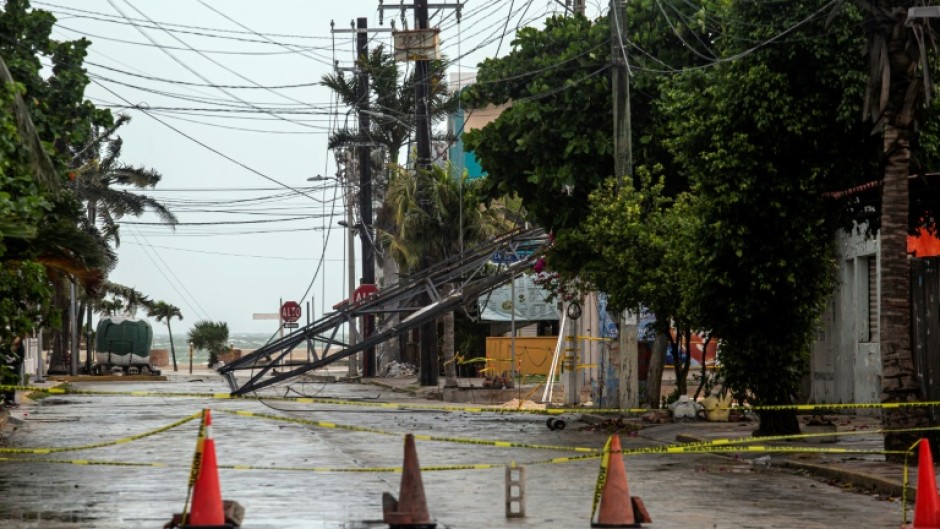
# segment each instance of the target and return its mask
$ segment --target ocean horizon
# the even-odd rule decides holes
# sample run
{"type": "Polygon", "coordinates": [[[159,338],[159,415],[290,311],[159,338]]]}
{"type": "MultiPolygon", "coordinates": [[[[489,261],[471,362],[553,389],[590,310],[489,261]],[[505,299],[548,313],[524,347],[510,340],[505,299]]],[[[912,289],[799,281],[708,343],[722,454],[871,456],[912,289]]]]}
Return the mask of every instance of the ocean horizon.
{"type": "MultiPolygon", "coordinates": [[[[252,333],[230,332],[229,341],[233,348],[249,351],[257,349],[274,340],[279,338],[279,333],[252,333]]],[[[183,331],[179,333],[173,332],[173,344],[178,362],[189,361],[189,348],[187,332],[183,331]]],[[[155,328],[151,349],[170,349],[170,337],[168,333],[157,333],[155,328]]],[[[203,350],[195,350],[193,358],[193,362],[205,364],[208,360],[208,352],[203,350]]],[[[302,343],[297,349],[306,349],[302,343]]],[[[339,340],[344,339],[338,335],[339,340]]],[[[319,343],[316,347],[322,347],[319,343]]]]}

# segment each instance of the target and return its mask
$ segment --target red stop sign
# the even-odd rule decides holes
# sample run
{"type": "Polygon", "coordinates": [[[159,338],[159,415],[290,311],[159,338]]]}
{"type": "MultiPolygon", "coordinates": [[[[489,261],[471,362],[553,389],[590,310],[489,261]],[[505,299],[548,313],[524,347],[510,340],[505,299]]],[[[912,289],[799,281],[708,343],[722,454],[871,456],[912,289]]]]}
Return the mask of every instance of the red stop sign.
{"type": "Polygon", "coordinates": [[[283,303],[280,309],[280,315],[282,320],[286,322],[296,322],[302,314],[300,305],[295,301],[288,301],[283,303]]]}

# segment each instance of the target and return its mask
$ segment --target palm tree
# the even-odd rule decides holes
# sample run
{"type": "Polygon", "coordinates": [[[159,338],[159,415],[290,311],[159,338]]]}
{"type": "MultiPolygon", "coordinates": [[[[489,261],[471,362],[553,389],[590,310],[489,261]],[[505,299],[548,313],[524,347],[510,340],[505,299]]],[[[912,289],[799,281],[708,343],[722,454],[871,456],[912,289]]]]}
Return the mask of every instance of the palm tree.
{"type": "MultiPolygon", "coordinates": [[[[76,168],[70,173],[76,198],[81,202],[88,216],[81,216],[77,229],[93,242],[105,257],[98,266],[90,267],[95,274],[93,284],[89,278],[80,278],[86,288],[87,296],[82,301],[77,314],[78,322],[87,314],[91,318],[91,307],[102,294],[99,285],[104,284],[106,293],[111,285],[104,280],[117,261],[111,245],[116,247],[120,245],[119,220],[128,215],[138,217],[149,210],[155,213],[167,225],[174,226],[178,221],[174,214],[152,197],[117,187],[140,189],[152,188],[162,179],[161,175],[152,169],[130,166],[119,161],[122,145],[121,138],[109,138],[110,133],[129,120],[123,115],[112,129],[104,130],[94,129],[92,136],[97,139],[85,149],[75,153],[76,168]]],[[[61,370],[65,363],[65,339],[57,337],[50,361],[50,369],[61,370]]],[[[128,310],[133,311],[139,306],[151,302],[147,297],[121,286],[128,302],[128,310]]],[[[64,310],[68,297],[61,293],[56,298],[64,310]]],[[[59,285],[66,285],[64,277],[55,283],[59,285]]]]}
{"type": "Polygon", "coordinates": [[[144,194],[128,191],[127,187],[139,190],[154,187],[162,180],[162,175],[152,169],[128,165],[119,161],[123,142],[119,137],[114,139],[105,139],[101,142],[105,152],[103,157],[95,157],[87,161],[74,172],[74,188],[78,197],[85,205],[88,215],[87,219],[89,226],[100,230],[107,240],[114,241],[115,246],[119,246],[120,242],[118,221],[125,216],[139,217],[149,210],[156,214],[167,225],[173,227],[178,221],[175,215],[157,200],[144,194]],[[116,189],[115,186],[121,186],[126,189],[116,189]]]}
{"type": "MultiPolygon", "coordinates": [[[[450,175],[450,167],[433,166],[430,170],[407,171],[399,168],[393,174],[386,197],[385,205],[390,213],[388,226],[377,229],[377,242],[405,273],[416,271],[425,257],[429,263],[445,259],[462,251],[461,244],[473,246],[511,229],[519,216],[517,203],[508,206],[502,201],[493,201],[488,207],[481,198],[479,181],[469,181],[465,172],[460,178],[450,175]]],[[[445,365],[445,386],[456,386],[454,319],[453,311],[443,316],[444,333],[442,342],[445,365]]]]}
{"type": "MultiPolygon", "coordinates": [[[[414,89],[416,77],[414,72],[407,76],[403,76],[393,56],[379,46],[360,59],[358,66],[370,75],[370,129],[364,133],[345,127],[331,134],[328,143],[329,148],[340,151],[353,144],[366,142],[380,144],[385,154],[375,153],[370,157],[373,169],[372,197],[375,202],[383,204],[376,210],[375,226],[381,226],[389,216],[384,198],[393,170],[397,166],[400,152],[409,141],[415,128],[415,106],[414,89]]],[[[360,76],[347,77],[342,74],[324,75],[321,84],[330,88],[351,111],[357,111],[363,108],[360,93],[360,76]]],[[[457,98],[449,93],[444,82],[432,82],[430,97],[430,113],[433,120],[443,119],[456,106],[457,98]]],[[[386,288],[394,287],[398,280],[399,272],[394,261],[386,259],[381,252],[376,252],[376,264],[381,270],[381,278],[386,288]]],[[[380,344],[380,357],[384,358],[394,351],[396,358],[400,350],[398,338],[380,344]]],[[[438,81],[445,76],[445,62],[432,60],[429,71],[431,78],[438,81]]],[[[381,324],[394,327],[400,317],[394,312],[381,324]]],[[[355,202],[357,197],[350,197],[355,202]]]]}
{"type": "MultiPolygon", "coordinates": [[[[399,153],[414,131],[415,109],[414,87],[416,82],[416,75],[414,71],[407,77],[403,78],[393,55],[386,53],[380,45],[367,56],[360,59],[358,66],[370,75],[370,108],[371,128],[365,135],[345,127],[331,134],[328,145],[332,150],[355,142],[375,142],[386,148],[389,166],[397,165],[399,153]]],[[[346,77],[340,73],[322,76],[321,84],[333,90],[345,105],[356,111],[362,109],[362,99],[359,93],[360,85],[359,76],[346,77]]],[[[456,108],[457,98],[448,92],[446,82],[432,82],[429,96],[431,120],[440,120],[456,108]]],[[[446,65],[443,61],[431,61],[429,73],[432,79],[439,80],[444,78],[446,65]]]]}
{"type": "Polygon", "coordinates": [[[209,351],[209,360],[208,364],[210,368],[219,362],[219,356],[228,350],[229,332],[227,323],[223,322],[214,322],[207,320],[202,320],[195,323],[193,328],[188,332],[188,338],[195,349],[203,349],[209,351]]]}
{"type": "Polygon", "coordinates": [[[156,302],[148,311],[148,316],[156,318],[156,322],[165,321],[167,326],[170,339],[170,345],[173,362],[174,371],[178,371],[177,360],[175,354],[175,347],[172,334],[171,325],[171,319],[175,317],[180,320],[184,319],[179,308],[161,300],[156,302]]]}
{"type": "MultiPolygon", "coordinates": [[[[882,129],[885,154],[880,227],[881,286],[880,349],[882,361],[882,402],[903,402],[923,400],[924,394],[917,381],[911,344],[910,295],[910,270],[907,259],[907,234],[909,226],[909,198],[908,179],[911,157],[911,140],[915,136],[920,115],[930,94],[925,41],[934,44],[937,36],[928,24],[918,20],[910,27],[905,26],[910,2],[884,0],[855,0],[860,8],[867,13],[869,31],[868,50],[871,74],[866,91],[866,114],[882,129]]],[[[884,427],[889,430],[918,428],[929,425],[929,416],[923,408],[899,407],[883,411],[884,427]]],[[[890,432],[885,434],[885,451],[906,451],[920,434],[890,432]]]]}

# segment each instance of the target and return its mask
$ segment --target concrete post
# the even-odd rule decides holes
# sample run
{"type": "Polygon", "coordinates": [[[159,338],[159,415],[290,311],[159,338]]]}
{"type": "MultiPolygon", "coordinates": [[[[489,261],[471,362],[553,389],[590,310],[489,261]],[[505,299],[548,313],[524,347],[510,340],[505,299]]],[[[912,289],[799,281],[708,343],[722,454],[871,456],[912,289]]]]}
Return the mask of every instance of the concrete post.
{"type": "Polygon", "coordinates": [[[525,518],[525,467],[512,465],[505,467],[505,487],[506,509],[506,518],[525,518]],[[515,510],[514,505],[517,507],[515,510]]]}

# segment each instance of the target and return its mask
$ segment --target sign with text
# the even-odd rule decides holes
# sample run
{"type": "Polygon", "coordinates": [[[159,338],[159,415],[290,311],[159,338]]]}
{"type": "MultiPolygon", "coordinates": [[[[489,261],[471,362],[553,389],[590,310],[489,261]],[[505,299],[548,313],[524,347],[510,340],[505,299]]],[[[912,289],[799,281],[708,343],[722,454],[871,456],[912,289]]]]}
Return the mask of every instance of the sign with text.
{"type": "Polygon", "coordinates": [[[556,303],[547,301],[550,293],[534,283],[532,275],[523,275],[516,278],[515,283],[515,299],[513,299],[513,287],[508,283],[479,298],[479,302],[482,321],[512,321],[514,312],[516,321],[548,321],[561,319],[556,303]]]}
{"type": "Polygon", "coordinates": [[[439,30],[435,29],[399,31],[393,32],[394,42],[394,56],[396,61],[421,61],[436,60],[441,58],[439,46],[439,30]]]}
{"type": "Polygon", "coordinates": [[[295,301],[285,301],[280,308],[280,316],[283,321],[291,323],[296,322],[302,314],[300,305],[295,301]]]}

